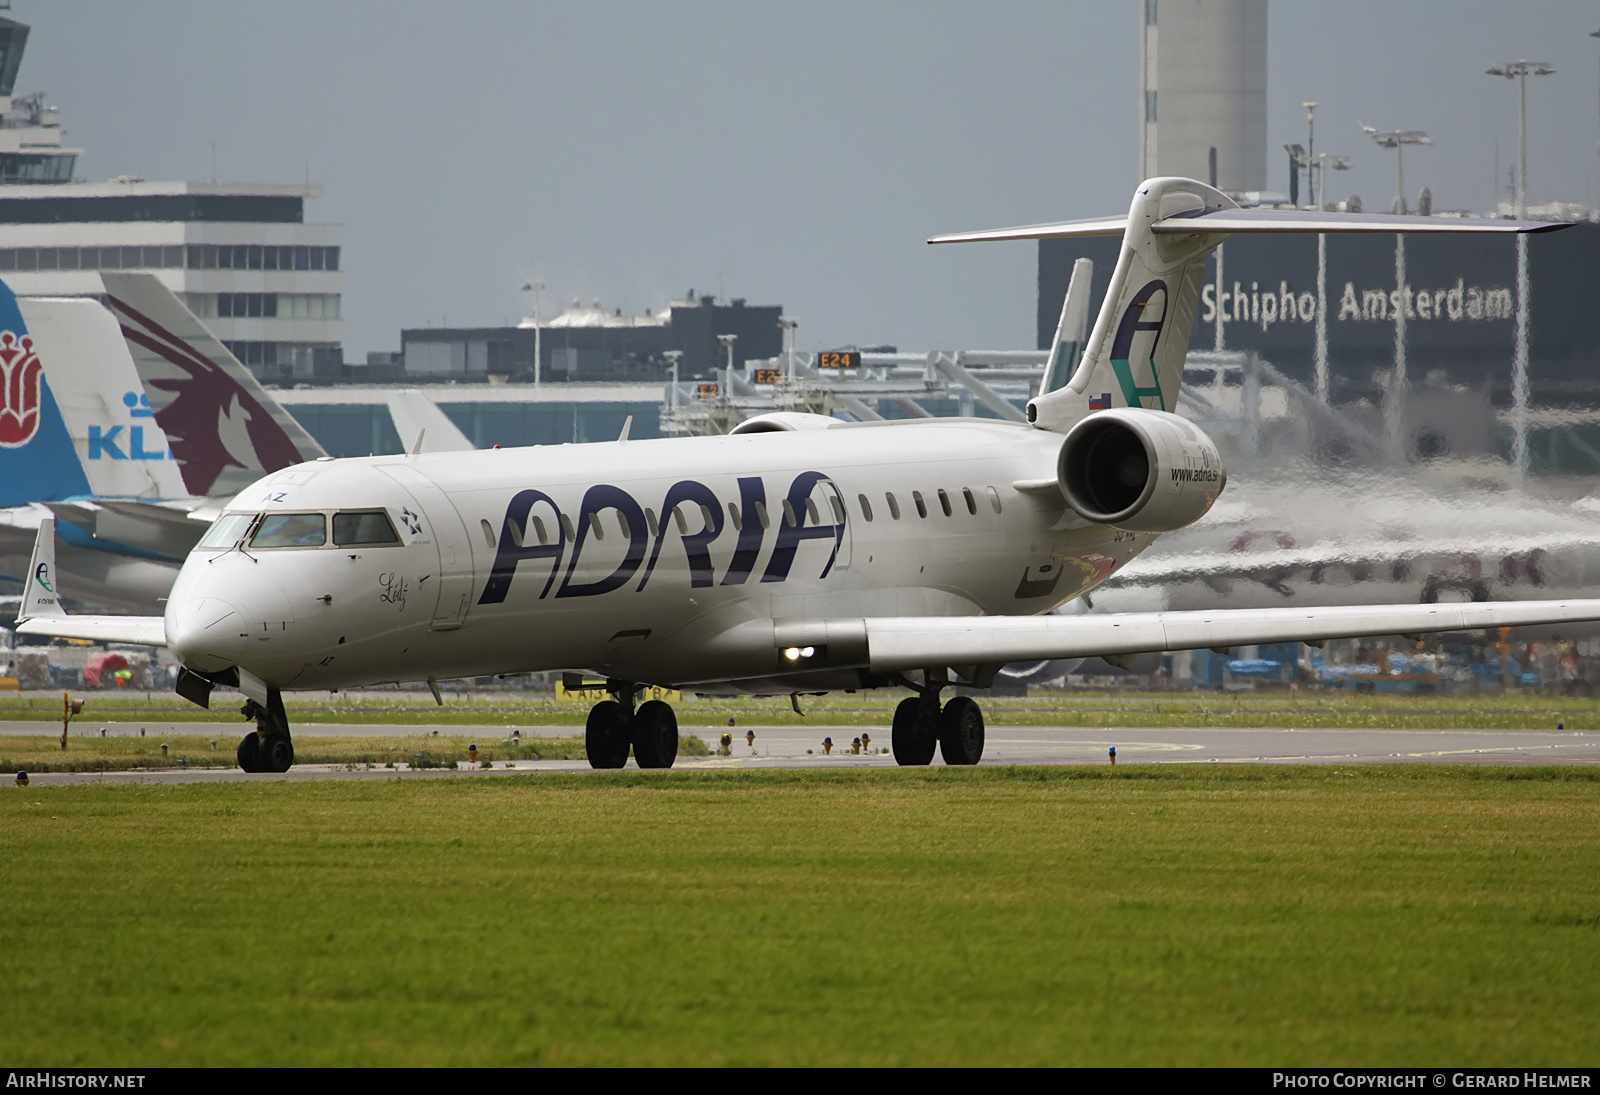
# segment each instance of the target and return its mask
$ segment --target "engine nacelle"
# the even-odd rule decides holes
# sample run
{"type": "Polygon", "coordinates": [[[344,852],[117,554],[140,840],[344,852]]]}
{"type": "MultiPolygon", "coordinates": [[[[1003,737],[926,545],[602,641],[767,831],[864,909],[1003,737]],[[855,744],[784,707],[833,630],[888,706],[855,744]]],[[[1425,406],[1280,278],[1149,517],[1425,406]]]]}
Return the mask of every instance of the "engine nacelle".
{"type": "Polygon", "coordinates": [[[1225,486],[1226,476],[1218,450],[1210,438],[1194,424],[1176,414],[1139,408],[1118,408],[1090,414],[1069,429],[1058,456],[1057,475],[1060,488],[1070,507],[1084,519],[1135,532],[1167,532],[1189,525],[1206,513],[1225,486]]]}

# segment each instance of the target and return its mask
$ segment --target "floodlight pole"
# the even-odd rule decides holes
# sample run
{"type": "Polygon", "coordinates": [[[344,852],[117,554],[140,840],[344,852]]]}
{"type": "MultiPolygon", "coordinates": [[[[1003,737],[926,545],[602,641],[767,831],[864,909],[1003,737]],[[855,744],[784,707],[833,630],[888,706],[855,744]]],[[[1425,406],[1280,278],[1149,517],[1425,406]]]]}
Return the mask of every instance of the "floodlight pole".
{"type": "Polygon", "coordinates": [[[1313,172],[1314,156],[1314,113],[1318,103],[1314,101],[1309,101],[1302,104],[1307,111],[1308,136],[1306,162],[1308,203],[1312,208],[1320,208],[1317,204],[1317,198],[1318,190],[1313,172]]]}
{"type": "Polygon", "coordinates": [[[546,287],[543,281],[525,283],[522,290],[533,293],[534,299],[534,309],[533,316],[534,320],[535,340],[534,385],[536,389],[540,387],[542,362],[541,353],[542,347],[541,340],[540,299],[542,292],[546,287]]]}
{"type": "Polygon", "coordinates": [[[1529,75],[1540,76],[1554,74],[1556,70],[1546,62],[1531,62],[1523,59],[1512,62],[1496,63],[1485,74],[1519,80],[1519,154],[1515,218],[1521,220],[1526,218],[1526,79],[1529,75]]]}

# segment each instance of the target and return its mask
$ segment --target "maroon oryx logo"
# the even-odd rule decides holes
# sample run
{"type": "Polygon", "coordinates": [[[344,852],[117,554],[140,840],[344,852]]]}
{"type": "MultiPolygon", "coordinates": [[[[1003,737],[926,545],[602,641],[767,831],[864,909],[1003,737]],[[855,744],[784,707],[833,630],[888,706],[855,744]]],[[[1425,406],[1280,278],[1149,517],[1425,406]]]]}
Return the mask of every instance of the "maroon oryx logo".
{"type": "Polygon", "coordinates": [[[30,338],[6,331],[0,333],[0,447],[16,448],[25,445],[37,434],[40,421],[42,375],[42,366],[30,338]]]}

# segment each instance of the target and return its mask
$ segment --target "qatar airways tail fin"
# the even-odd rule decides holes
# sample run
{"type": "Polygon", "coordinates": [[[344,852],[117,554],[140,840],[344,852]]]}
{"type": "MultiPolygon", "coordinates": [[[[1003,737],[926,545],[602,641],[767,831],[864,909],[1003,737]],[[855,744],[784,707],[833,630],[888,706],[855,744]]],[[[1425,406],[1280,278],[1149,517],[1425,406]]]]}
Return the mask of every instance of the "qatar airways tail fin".
{"type": "Polygon", "coordinates": [[[190,494],[228,497],[265,474],[327,453],[262,387],[254,377],[155,275],[101,273],[108,299],[148,395],[155,420],[165,431],[190,494]]]}

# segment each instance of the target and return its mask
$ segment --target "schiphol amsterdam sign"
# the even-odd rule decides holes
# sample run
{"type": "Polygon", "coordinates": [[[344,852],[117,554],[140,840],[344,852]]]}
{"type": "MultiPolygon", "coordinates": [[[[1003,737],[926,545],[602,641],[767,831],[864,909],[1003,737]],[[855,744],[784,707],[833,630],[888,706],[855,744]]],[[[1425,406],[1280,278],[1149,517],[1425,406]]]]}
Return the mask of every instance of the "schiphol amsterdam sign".
{"type": "MultiPolygon", "coordinates": [[[[1510,287],[1467,283],[1464,278],[1457,278],[1452,285],[1359,286],[1355,281],[1345,281],[1341,287],[1329,286],[1328,323],[1393,323],[1402,312],[1406,321],[1457,323],[1506,322],[1514,318],[1514,297],[1510,287]]],[[[1319,304],[1315,292],[1283,278],[1276,288],[1262,288],[1258,281],[1235,281],[1221,290],[1213,281],[1202,290],[1200,324],[1213,325],[1220,319],[1225,329],[1231,324],[1246,324],[1265,332],[1277,324],[1314,324],[1319,304]]]]}

